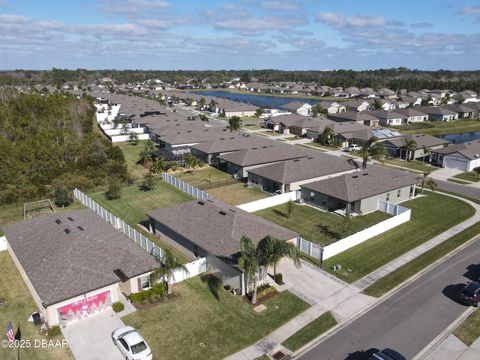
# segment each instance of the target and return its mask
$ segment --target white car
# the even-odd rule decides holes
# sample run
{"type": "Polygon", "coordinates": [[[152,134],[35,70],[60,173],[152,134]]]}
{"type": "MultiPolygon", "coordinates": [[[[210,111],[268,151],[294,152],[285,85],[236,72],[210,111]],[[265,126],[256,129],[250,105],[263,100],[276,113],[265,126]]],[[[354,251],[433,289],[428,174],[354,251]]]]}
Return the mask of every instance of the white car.
{"type": "Polygon", "coordinates": [[[361,147],[359,145],[355,144],[350,144],[346,149],[347,152],[360,151],[361,149],[361,147]]]}
{"type": "Polygon", "coordinates": [[[127,360],[152,360],[152,354],[151,350],[141,336],[133,327],[129,326],[125,326],[115,330],[112,334],[112,339],[114,343],[119,349],[125,358],[127,360]]]}

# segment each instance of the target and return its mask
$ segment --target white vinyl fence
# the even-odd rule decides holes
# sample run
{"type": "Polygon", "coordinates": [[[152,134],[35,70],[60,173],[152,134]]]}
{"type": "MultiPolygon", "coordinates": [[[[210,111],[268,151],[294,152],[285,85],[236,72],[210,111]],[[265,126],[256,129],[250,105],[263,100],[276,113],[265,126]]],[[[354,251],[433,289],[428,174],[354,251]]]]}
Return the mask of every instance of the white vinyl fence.
{"type": "MultiPolygon", "coordinates": [[[[411,209],[406,208],[399,205],[388,203],[384,201],[379,201],[379,210],[394,215],[394,216],[345,238],[327,246],[323,247],[323,261],[366,241],[374,237],[390,230],[410,220],[411,214],[411,209]]],[[[322,255],[322,247],[305,239],[299,238],[297,241],[297,247],[303,252],[312,257],[320,260],[322,255]]]]}
{"type": "Polygon", "coordinates": [[[167,173],[163,172],[162,175],[163,181],[192,196],[198,199],[214,198],[211,195],[175,177],[167,173]]]}
{"type": "MultiPolygon", "coordinates": [[[[127,224],[122,220],[109,212],[100,205],[78,189],[74,189],[74,196],[83,204],[92,210],[102,218],[143,248],[161,262],[164,255],[164,250],[159,247],[139,232],[127,224]]],[[[206,271],[206,258],[202,258],[190,263],[184,265],[188,271],[181,271],[181,270],[174,272],[170,280],[174,283],[177,283],[200,274],[206,271]]],[[[1,237],[0,239],[0,248],[1,246],[1,237]]]]}
{"type": "Polygon", "coordinates": [[[4,236],[0,237],[0,251],[8,250],[7,249],[7,247],[6,238],[7,237],[4,236]]]}
{"type": "Polygon", "coordinates": [[[263,199],[258,200],[248,203],[237,205],[237,207],[241,209],[250,213],[265,209],[271,207],[286,203],[290,201],[294,201],[298,200],[299,196],[300,196],[298,191],[293,191],[286,193],[282,194],[273,196],[263,199]]]}

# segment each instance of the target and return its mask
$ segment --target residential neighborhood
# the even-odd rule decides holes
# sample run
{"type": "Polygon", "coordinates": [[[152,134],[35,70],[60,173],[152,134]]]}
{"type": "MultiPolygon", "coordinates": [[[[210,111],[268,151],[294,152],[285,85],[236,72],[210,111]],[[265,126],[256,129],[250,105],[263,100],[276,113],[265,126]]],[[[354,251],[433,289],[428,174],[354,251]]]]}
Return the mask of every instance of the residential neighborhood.
{"type": "Polygon", "coordinates": [[[74,0],[68,3],[0,2],[1,56],[0,65],[0,274],[0,360],[150,360],[154,359],[263,360],[465,360],[480,359],[480,77],[476,27],[480,8],[471,1],[447,4],[413,2],[376,4],[372,2],[242,1],[214,0],[202,3],[147,0],[94,1],[86,3],[74,0]]]}

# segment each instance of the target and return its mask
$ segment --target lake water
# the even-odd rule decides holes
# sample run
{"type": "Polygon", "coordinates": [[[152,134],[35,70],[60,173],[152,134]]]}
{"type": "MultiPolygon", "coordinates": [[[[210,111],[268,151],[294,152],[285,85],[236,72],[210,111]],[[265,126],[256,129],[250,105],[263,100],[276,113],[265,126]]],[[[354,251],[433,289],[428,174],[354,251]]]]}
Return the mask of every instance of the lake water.
{"type": "Polygon", "coordinates": [[[439,136],[442,138],[450,141],[453,143],[463,143],[471,141],[480,140],[480,131],[476,131],[478,132],[470,132],[464,133],[450,134],[439,136]]]}
{"type": "Polygon", "coordinates": [[[294,101],[298,101],[308,103],[313,105],[318,103],[319,100],[310,99],[306,98],[290,98],[270,96],[265,96],[252,94],[248,94],[236,93],[224,91],[217,91],[214,90],[210,91],[195,91],[194,93],[198,95],[212,96],[230,99],[230,100],[252,104],[260,107],[269,108],[279,108],[286,104],[294,101]]]}

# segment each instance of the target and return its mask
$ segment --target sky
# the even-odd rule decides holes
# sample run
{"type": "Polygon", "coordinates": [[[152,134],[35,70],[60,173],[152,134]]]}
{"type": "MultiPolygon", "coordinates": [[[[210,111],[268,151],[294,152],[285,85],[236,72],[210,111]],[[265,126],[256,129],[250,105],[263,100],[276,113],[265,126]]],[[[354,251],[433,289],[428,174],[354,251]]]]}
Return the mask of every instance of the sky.
{"type": "Polygon", "coordinates": [[[57,0],[0,0],[0,69],[49,69],[54,68],[188,70],[252,69],[315,70],[348,69],[359,70],[401,67],[425,70],[449,69],[454,70],[479,70],[480,56],[480,0],[222,0],[57,0]]]}

